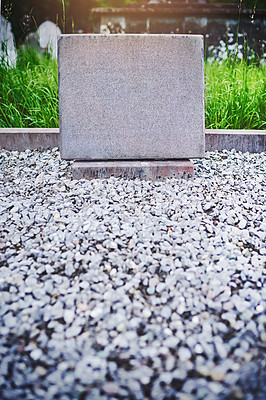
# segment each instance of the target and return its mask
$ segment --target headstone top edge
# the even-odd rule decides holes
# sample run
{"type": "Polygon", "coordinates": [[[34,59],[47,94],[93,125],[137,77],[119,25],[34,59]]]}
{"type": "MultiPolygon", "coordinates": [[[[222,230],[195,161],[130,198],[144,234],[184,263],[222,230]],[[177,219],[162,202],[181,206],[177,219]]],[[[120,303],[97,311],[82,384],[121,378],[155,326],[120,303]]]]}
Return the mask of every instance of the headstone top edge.
{"type": "Polygon", "coordinates": [[[92,38],[90,37],[100,38],[98,37],[107,38],[126,38],[130,37],[139,38],[145,38],[152,37],[156,38],[160,37],[172,39],[170,38],[203,38],[203,35],[199,34],[145,34],[147,33],[141,34],[130,33],[126,34],[108,34],[94,33],[92,34],[61,34],[58,39],[65,38],[78,38],[85,37],[92,38]]]}

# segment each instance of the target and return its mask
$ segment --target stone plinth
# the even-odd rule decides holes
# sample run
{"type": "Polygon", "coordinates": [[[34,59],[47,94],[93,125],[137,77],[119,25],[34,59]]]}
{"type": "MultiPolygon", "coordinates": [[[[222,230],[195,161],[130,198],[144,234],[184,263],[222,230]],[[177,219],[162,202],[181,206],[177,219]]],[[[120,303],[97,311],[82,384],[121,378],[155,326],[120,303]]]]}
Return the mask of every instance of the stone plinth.
{"type": "Polygon", "coordinates": [[[62,35],[59,41],[59,102],[60,124],[60,148],[62,158],[80,160],[158,160],[185,159],[204,156],[204,80],[203,37],[199,35],[106,35],[92,34],[90,35],[62,35]]]}
{"type": "Polygon", "coordinates": [[[149,180],[161,180],[172,177],[177,178],[189,179],[194,177],[194,171],[193,164],[188,160],[175,160],[171,161],[104,161],[74,162],[72,166],[73,179],[88,179],[107,178],[111,176],[127,178],[128,179],[137,178],[149,180]]]}

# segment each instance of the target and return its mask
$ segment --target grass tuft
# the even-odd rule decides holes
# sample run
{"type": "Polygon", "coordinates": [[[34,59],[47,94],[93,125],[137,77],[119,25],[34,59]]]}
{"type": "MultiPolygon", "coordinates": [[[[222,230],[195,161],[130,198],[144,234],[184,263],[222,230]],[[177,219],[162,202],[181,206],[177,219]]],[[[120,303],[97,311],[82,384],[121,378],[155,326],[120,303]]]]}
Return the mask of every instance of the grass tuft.
{"type": "Polygon", "coordinates": [[[29,48],[19,51],[16,68],[7,69],[5,65],[0,65],[0,79],[1,83],[0,92],[0,127],[39,127],[43,128],[50,127],[58,127],[59,123],[58,114],[58,83],[57,62],[51,58],[48,54],[45,55],[36,53],[33,49],[29,48]]]}
{"type": "Polygon", "coordinates": [[[205,122],[206,128],[213,129],[266,129],[266,65],[258,65],[254,63],[249,64],[243,60],[235,62],[229,60],[221,63],[215,62],[209,63],[205,62],[205,122]]]}

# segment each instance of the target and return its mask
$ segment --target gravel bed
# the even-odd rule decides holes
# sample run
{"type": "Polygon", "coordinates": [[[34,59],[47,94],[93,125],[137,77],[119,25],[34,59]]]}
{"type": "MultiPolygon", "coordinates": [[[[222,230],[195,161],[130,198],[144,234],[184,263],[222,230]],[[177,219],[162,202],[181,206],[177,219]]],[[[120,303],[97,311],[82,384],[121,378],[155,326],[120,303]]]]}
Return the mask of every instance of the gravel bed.
{"type": "Polygon", "coordinates": [[[112,178],[104,180],[76,181],[71,178],[70,162],[60,160],[58,149],[44,152],[33,151],[17,152],[0,151],[0,291],[0,399],[5,400],[94,399],[215,400],[266,400],[266,390],[265,273],[265,153],[209,152],[204,160],[194,160],[196,175],[194,181],[170,179],[163,182],[155,182],[112,178]]]}

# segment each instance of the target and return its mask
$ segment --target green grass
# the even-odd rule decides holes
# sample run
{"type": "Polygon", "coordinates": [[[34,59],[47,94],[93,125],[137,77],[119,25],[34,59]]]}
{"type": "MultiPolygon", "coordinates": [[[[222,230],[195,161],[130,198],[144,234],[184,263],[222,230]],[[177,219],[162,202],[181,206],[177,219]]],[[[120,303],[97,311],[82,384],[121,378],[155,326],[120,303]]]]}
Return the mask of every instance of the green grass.
{"type": "Polygon", "coordinates": [[[19,52],[16,68],[6,69],[5,66],[0,67],[0,127],[58,127],[59,122],[58,117],[58,81],[57,62],[48,55],[38,55],[31,49],[27,49],[19,52]]]}
{"type": "MultiPolygon", "coordinates": [[[[206,128],[215,129],[266,129],[266,65],[257,66],[253,64],[248,65],[245,61],[238,62],[226,61],[221,64],[215,62],[211,63],[205,62],[205,112],[206,128]]],[[[48,127],[53,128],[59,126],[58,109],[58,90],[57,63],[47,55],[38,55],[30,49],[20,50],[16,68],[10,69],[0,66],[0,127],[48,127]]]]}
{"type": "Polygon", "coordinates": [[[266,65],[247,64],[244,60],[238,62],[226,61],[220,64],[217,62],[211,63],[205,63],[205,127],[211,129],[266,129],[266,65]]]}

